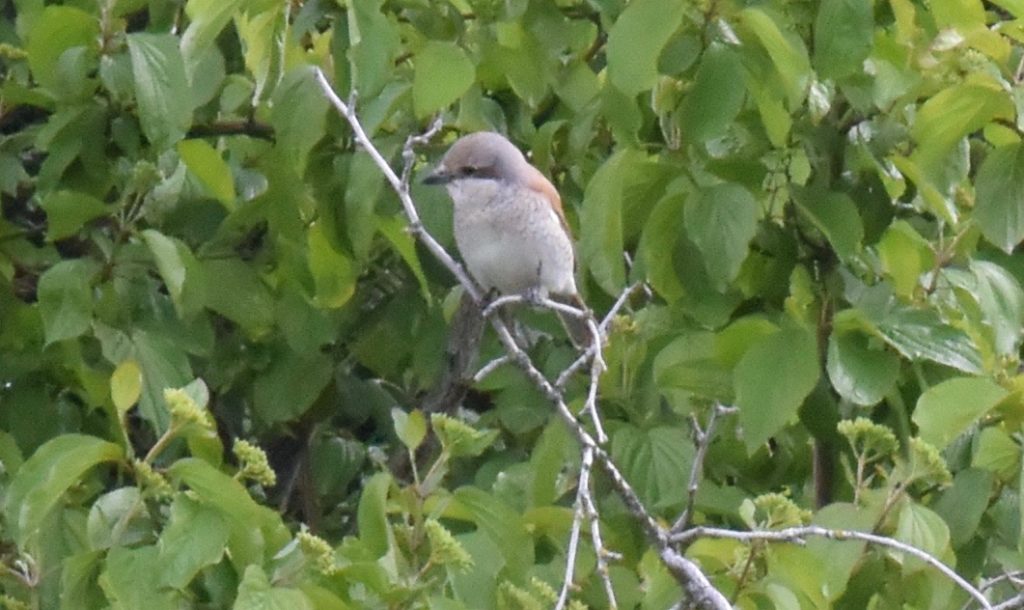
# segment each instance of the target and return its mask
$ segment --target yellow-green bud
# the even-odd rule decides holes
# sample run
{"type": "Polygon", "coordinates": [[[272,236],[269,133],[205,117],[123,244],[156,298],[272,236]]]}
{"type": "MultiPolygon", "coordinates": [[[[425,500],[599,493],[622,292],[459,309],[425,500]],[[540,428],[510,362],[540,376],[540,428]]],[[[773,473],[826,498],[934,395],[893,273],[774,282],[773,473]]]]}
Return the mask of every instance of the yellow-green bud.
{"type": "Polygon", "coordinates": [[[860,417],[853,420],[842,420],[837,426],[838,432],[846,438],[854,452],[863,456],[870,461],[892,456],[898,448],[898,442],[894,434],[888,427],[875,423],[864,417],[860,417]]]}
{"type": "Polygon", "coordinates": [[[174,424],[181,426],[192,424],[209,429],[213,429],[214,425],[209,413],[198,405],[187,392],[181,389],[167,387],[164,391],[164,398],[166,402],[174,424]]]}
{"type": "Polygon", "coordinates": [[[323,539],[306,531],[302,531],[297,534],[297,538],[300,548],[305,556],[310,561],[317,571],[324,575],[329,576],[338,570],[335,561],[335,554],[333,548],[323,539]]]}
{"type": "Polygon", "coordinates": [[[461,571],[467,570],[473,566],[473,559],[465,549],[440,522],[434,519],[426,519],[424,526],[431,547],[430,559],[433,563],[441,565],[450,565],[461,571]]]}
{"type": "Polygon", "coordinates": [[[135,459],[132,463],[132,467],[135,474],[136,480],[144,494],[160,499],[166,498],[172,495],[173,489],[165,477],[154,469],[150,464],[144,461],[135,459]]]}
{"type": "Polygon", "coordinates": [[[242,439],[235,439],[232,450],[239,461],[240,467],[237,478],[251,480],[264,487],[273,487],[276,483],[276,474],[270,466],[265,452],[257,446],[242,439]]]}
{"type": "Polygon", "coordinates": [[[782,528],[799,526],[808,523],[813,515],[810,511],[799,508],[790,498],[778,493],[767,493],[754,498],[754,506],[767,516],[764,524],[770,527],[782,528]]]}

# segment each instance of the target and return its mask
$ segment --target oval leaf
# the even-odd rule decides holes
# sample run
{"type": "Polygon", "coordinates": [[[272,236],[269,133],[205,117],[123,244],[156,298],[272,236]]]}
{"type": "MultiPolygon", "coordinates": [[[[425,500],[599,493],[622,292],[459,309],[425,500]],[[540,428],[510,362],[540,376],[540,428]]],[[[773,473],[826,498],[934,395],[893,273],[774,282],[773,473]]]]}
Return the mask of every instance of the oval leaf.
{"type": "Polygon", "coordinates": [[[231,169],[215,149],[203,140],[194,139],[180,141],[176,147],[182,160],[188,168],[199,180],[206,189],[230,211],[234,209],[235,195],[234,183],[231,169]]]}
{"type": "Polygon", "coordinates": [[[798,410],[805,397],[812,391],[819,377],[815,337],[808,331],[800,328],[781,330],[749,349],[737,365],[734,374],[734,384],[747,450],[751,452],[795,418],[798,410]]]}
{"type": "Polygon", "coordinates": [[[612,83],[625,94],[632,96],[653,87],[657,78],[657,61],[662,50],[678,27],[683,13],[684,3],[679,0],[635,0],[628,4],[610,31],[607,46],[607,54],[609,77],[612,83]]]}
{"type": "Polygon", "coordinates": [[[132,33],[127,36],[135,85],[135,92],[141,126],[146,138],[158,149],[168,148],[183,137],[191,124],[192,114],[191,96],[186,93],[190,91],[177,38],[169,34],[132,33]]]}
{"type": "Polygon", "coordinates": [[[983,234],[990,242],[1009,254],[1024,238],[1024,208],[1021,204],[1024,199],[1024,145],[1017,143],[994,149],[983,161],[978,172],[976,184],[976,204],[974,215],[983,234]]]}
{"type": "Polygon", "coordinates": [[[752,194],[741,186],[734,184],[722,184],[703,189],[693,201],[688,202],[684,209],[684,218],[687,233],[703,254],[704,264],[711,279],[721,287],[734,279],[747,255],[749,242],[755,235],[757,228],[758,206],[752,194]]]}
{"type": "Polygon", "coordinates": [[[142,387],[142,372],[137,362],[133,360],[126,360],[120,363],[112,375],[110,380],[111,396],[115,406],[122,417],[140,398],[142,387]]]}
{"type": "Polygon", "coordinates": [[[918,427],[920,438],[941,450],[983,415],[993,408],[1009,394],[1006,390],[989,379],[973,377],[962,377],[950,379],[928,389],[919,398],[912,419],[918,427]]]}
{"type": "Polygon", "coordinates": [[[32,535],[38,530],[48,513],[62,498],[64,493],[81,479],[84,474],[100,463],[117,461],[123,458],[122,449],[117,445],[95,437],[77,434],[67,434],[55,438],[42,445],[21,467],[11,484],[6,497],[5,510],[8,526],[19,545],[23,547],[32,535]]]}
{"type": "Polygon", "coordinates": [[[895,384],[900,372],[900,362],[898,356],[883,349],[872,349],[867,338],[858,333],[846,333],[838,335],[834,333],[829,341],[827,357],[827,371],[831,382],[836,391],[844,398],[857,405],[870,406],[879,403],[895,384]]]}
{"type": "Polygon", "coordinates": [[[415,58],[415,72],[412,91],[415,114],[422,118],[430,115],[452,103],[468,90],[473,83],[475,72],[475,67],[463,49],[451,43],[436,41],[427,42],[415,58]]]}

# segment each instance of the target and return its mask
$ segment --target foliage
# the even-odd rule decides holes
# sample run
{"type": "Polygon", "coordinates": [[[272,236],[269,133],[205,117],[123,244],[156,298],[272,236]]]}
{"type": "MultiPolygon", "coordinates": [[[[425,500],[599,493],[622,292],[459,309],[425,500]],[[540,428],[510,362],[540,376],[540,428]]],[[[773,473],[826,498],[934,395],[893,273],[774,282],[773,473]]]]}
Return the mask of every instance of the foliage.
{"type": "MultiPolygon", "coordinates": [[[[718,403],[737,405],[709,437],[692,520],[756,531],[804,523],[884,534],[937,556],[971,581],[1024,570],[1021,508],[1022,342],[1024,206],[1021,76],[1024,6],[1012,0],[915,1],[429,0],[72,0],[61,4],[13,0],[0,13],[0,484],[3,498],[2,603],[45,608],[548,608],[562,583],[580,467],[579,451],[540,393],[511,365],[476,383],[463,408],[428,417],[417,408],[445,368],[445,331],[462,289],[405,231],[401,207],[312,79],[312,66],[324,67],[388,159],[437,113],[446,125],[415,173],[461,133],[489,128],[507,133],[558,186],[577,237],[581,284],[590,308],[605,312],[629,281],[649,287],[612,326],[599,398],[611,454],[649,510],[669,524],[687,507],[689,470],[698,456],[687,431],[718,403]],[[813,455],[839,457],[829,481],[813,480],[813,455]]],[[[967,594],[917,559],[847,540],[813,540],[803,547],[702,538],[686,551],[739,608],[961,608],[967,594]]],[[[616,553],[607,574],[620,607],[669,608],[683,593],[619,498],[600,479],[594,489],[606,548],[616,553]]],[[[526,324],[553,335],[531,345],[531,357],[549,374],[561,370],[575,355],[552,315],[523,313],[526,324]]],[[[582,536],[572,590],[575,607],[608,605],[590,537],[582,536]]],[[[442,192],[416,184],[413,190],[426,229],[451,248],[450,209],[442,192]]],[[[583,404],[586,384],[572,379],[565,391],[571,405],[583,404]]],[[[502,352],[489,335],[481,348],[484,363],[502,352]]],[[[990,589],[996,600],[1011,594],[1006,582],[990,589]]]]}

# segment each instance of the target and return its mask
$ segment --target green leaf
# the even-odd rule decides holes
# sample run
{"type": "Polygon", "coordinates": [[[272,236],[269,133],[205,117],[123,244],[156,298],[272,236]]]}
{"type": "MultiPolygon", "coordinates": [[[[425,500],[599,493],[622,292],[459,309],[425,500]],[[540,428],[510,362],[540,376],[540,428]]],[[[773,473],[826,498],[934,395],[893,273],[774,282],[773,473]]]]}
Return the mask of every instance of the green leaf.
{"type": "Polygon", "coordinates": [[[1000,84],[990,76],[981,72],[975,72],[963,81],[952,85],[929,98],[918,111],[910,132],[919,145],[913,156],[925,169],[935,169],[945,155],[950,152],[961,138],[984,127],[995,118],[1012,118],[1014,111],[1013,105],[1008,95],[1000,84]]]}
{"type": "Polygon", "coordinates": [[[758,208],[757,203],[749,191],[736,184],[721,184],[702,189],[696,197],[684,207],[684,216],[687,233],[703,255],[705,267],[714,283],[721,288],[734,279],[747,255],[749,242],[755,235],[757,228],[758,208]]]}
{"type": "Polygon", "coordinates": [[[452,43],[437,41],[428,41],[415,56],[415,72],[412,92],[414,109],[417,117],[424,118],[446,107],[464,94],[473,83],[475,71],[473,64],[463,49],[452,43]]]}
{"type": "Polygon", "coordinates": [[[920,438],[941,450],[970,426],[1009,395],[1007,391],[989,379],[974,377],[963,377],[950,379],[928,389],[919,397],[912,419],[918,427],[920,438]]]}
{"type": "Polygon", "coordinates": [[[983,234],[988,240],[1008,254],[1024,239],[1024,206],[1020,205],[1024,198],[1024,145],[1017,143],[995,149],[986,156],[979,169],[976,180],[976,202],[974,216],[983,234]]]}
{"type": "Polygon", "coordinates": [[[625,272],[622,256],[623,246],[622,217],[624,170],[627,158],[627,152],[617,152],[600,166],[591,178],[584,192],[583,205],[580,215],[580,250],[584,261],[597,282],[608,294],[617,294],[625,282],[625,272]]]}
{"type": "Polygon", "coordinates": [[[391,476],[387,473],[377,473],[371,477],[363,484],[357,514],[357,523],[360,541],[365,545],[374,558],[383,556],[391,547],[393,543],[393,535],[388,521],[386,504],[388,494],[392,481],[391,476]]]}
{"type": "Polygon", "coordinates": [[[39,308],[47,344],[80,336],[88,330],[92,319],[93,304],[92,285],[92,277],[96,270],[96,264],[88,259],[70,259],[59,262],[49,269],[40,277],[37,290],[39,308]]]}
{"type": "Polygon", "coordinates": [[[882,268],[891,278],[894,291],[900,296],[911,297],[917,288],[922,274],[932,267],[930,245],[907,221],[897,221],[887,228],[877,247],[882,268]]]}
{"type": "Polygon", "coordinates": [[[228,540],[228,527],[224,516],[220,511],[207,507],[184,495],[178,494],[171,505],[169,522],[161,533],[158,545],[161,583],[175,589],[185,589],[201,570],[220,561],[224,554],[228,540]]]}
{"type": "Polygon", "coordinates": [[[883,317],[878,323],[879,333],[883,339],[905,357],[911,360],[927,359],[969,373],[978,373],[982,371],[981,358],[973,341],[964,331],[953,327],[940,318],[934,310],[928,309],[896,308],[883,317]]]}
{"type": "Polygon", "coordinates": [[[985,322],[991,327],[997,353],[1003,356],[1016,355],[1020,346],[1024,322],[1024,291],[1013,275],[1001,266],[991,262],[972,260],[970,264],[970,270],[976,281],[971,294],[977,301],[983,313],[985,322]]]}
{"type": "Polygon", "coordinates": [[[668,302],[672,303],[683,297],[685,293],[673,256],[667,254],[675,251],[683,228],[682,220],[686,193],[670,192],[661,199],[652,210],[644,227],[638,248],[638,261],[644,271],[652,288],[668,302]]]}
{"type": "Polygon", "coordinates": [[[859,253],[864,235],[863,225],[856,204],[850,196],[844,193],[832,192],[823,193],[816,190],[808,190],[795,199],[798,207],[815,226],[819,230],[824,234],[841,260],[847,260],[859,253]]]}
{"type": "Polygon", "coordinates": [[[420,410],[414,410],[408,413],[397,407],[393,407],[391,412],[396,434],[404,445],[410,450],[416,450],[424,439],[427,431],[427,424],[426,419],[420,410]]]}
{"type": "Polygon", "coordinates": [[[654,509],[678,508],[685,500],[686,486],[680,484],[680,473],[689,473],[695,450],[685,429],[677,426],[666,426],[643,430],[628,424],[616,430],[612,438],[611,456],[645,504],[654,509]]]}
{"type": "Polygon", "coordinates": [[[90,610],[104,605],[108,603],[97,582],[100,571],[106,556],[106,551],[86,551],[64,558],[60,576],[61,610],[90,610]]]}
{"type": "Polygon", "coordinates": [[[131,33],[127,38],[135,84],[135,91],[142,131],[153,146],[159,150],[169,148],[184,136],[192,122],[192,102],[188,83],[177,37],[167,34],[131,33]]]}
{"type": "Polygon", "coordinates": [[[85,224],[94,219],[107,215],[110,211],[106,205],[100,200],[85,194],[73,191],[58,191],[47,194],[42,200],[41,205],[46,212],[47,218],[47,241],[56,241],[76,234],[85,224]]]}
{"type": "Polygon", "coordinates": [[[558,421],[552,421],[543,429],[530,454],[530,465],[531,477],[528,493],[528,506],[533,507],[549,506],[554,503],[564,491],[561,478],[567,463],[574,463],[579,460],[578,445],[569,435],[567,428],[558,421]]]}
{"type": "Polygon", "coordinates": [[[245,0],[188,0],[185,11],[189,19],[189,24],[181,38],[181,52],[191,69],[195,68],[199,63],[204,51],[212,44],[220,33],[245,2],[245,0]]]}
{"type": "Polygon", "coordinates": [[[253,412],[264,422],[270,424],[295,420],[311,408],[324,389],[331,380],[333,371],[333,363],[329,357],[319,351],[308,354],[297,354],[288,349],[275,351],[273,360],[268,369],[257,378],[253,386],[253,412]]]}
{"type": "Polygon", "coordinates": [[[310,150],[325,134],[328,102],[319,86],[314,79],[314,67],[306,65],[302,65],[287,72],[279,85],[275,88],[271,116],[271,122],[274,128],[276,147],[294,166],[299,173],[304,172],[310,150]]]}
{"type": "Polygon", "coordinates": [[[64,494],[69,488],[78,483],[87,472],[101,463],[123,460],[123,452],[119,446],[95,437],[77,434],[65,434],[52,439],[43,445],[23,464],[10,484],[5,503],[5,516],[13,538],[23,548],[39,529],[49,512],[61,501],[64,494]]]}
{"type": "Polygon", "coordinates": [[[1002,427],[985,427],[974,439],[973,455],[971,461],[971,467],[985,469],[994,472],[1004,482],[1013,481],[1019,476],[1021,463],[1022,449],[1002,427]]]}
{"type": "Polygon", "coordinates": [[[163,397],[163,389],[183,386],[194,378],[187,355],[169,339],[159,335],[138,329],[133,330],[131,336],[95,322],[94,332],[102,347],[104,357],[114,365],[129,359],[136,361],[142,370],[143,382],[142,392],[139,402],[139,412],[159,432],[165,431],[170,419],[163,397]]]}
{"type": "Polygon", "coordinates": [[[283,5],[270,3],[268,7],[252,8],[235,16],[234,25],[242,45],[245,64],[253,76],[255,87],[254,97],[262,98],[269,79],[279,76],[273,72],[274,68],[279,68],[279,63],[292,51],[288,43],[295,44],[293,39],[282,44],[285,10],[283,5]]]}
{"type": "Polygon", "coordinates": [[[118,412],[122,416],[139,400],[142,389],[142,372],[137,362],[129,359],[120,363],[111,376],[110,383],[111,398],[118,412]]]}
{"type": "Polygon", "coordinates": [[[734,374],[734,384],[737,402],[740,409],[740,421],[744,430],[744,441],[749,452],[753,451],[770,437],[796,418],[797,412],[804,399],[813,389],[819,377],[816,342],[812,333],[799,327],[779,331],[750,348],[737,365],[734,374]]]}
{"type": "MultiPolygon", "coordinates": [[[[344,197],[345,201],[344,210],[345,229],[355,258],[359,261],[365,261],[369,255],[377,228],[375,209],[384,187],[384,177],[369,154],[362,150],[358,150],[352,155],[349,164],[344,197]]],[[[388,152],[382,152],[386,157],[388,152]]]]}
{"type": "Polygon", "coordinates": [[[864,0],[823,0],[819,6],[814,28],[814,64],[822,78],[839,79],[861,72],[864,60],[870,55],[873,46],[874,22],[872,2],[864,0]]]}
{"type": "Polygon", "coordinates": [[[519,21],[496,23],[495,28],[499,45],[493,47],[497,52],[496,63],[514,92],[531,108],[536,108],[543,100],[553,80],[553,61],[541,43],[530,29],[525,28],[519,21]]]}
{"type": "Polygon", "coordinates": [[[129,546],[146,541],[152,534],[154,524],[147,513],[142,510],[143,502],[139,488],[133,487],[121,487],[100,496],[91,506],[88,515],[86,532],[89,540],[90,547],[94,549],[104,549],[119,546],[129,546]]]}
{"type": "Polygon", "coordinates": [[[316,287],[315,304],[323,308],[335,309],[344,305],[355,293],[359,270],[351,259],[333,246],[325,233],[325,227],[319,222],[310,226],[307,235],[307,243],[309,250],[309,265],[316,287]]]}
{"type": "Polygon", "coordinates": [[[401,41],[397,27],[381,13],[382,0],[364,0],[351,5],[351,14],[348,19],[349,39],[352,46],[348,54],[352,61],[355,88],[363,99],[371,99],[378,94],[394,73],[393,59],[400,49],[401,41]]]}
{"type": "Polygon", "coordinates": [[[191,172],[196,176],[206,189],[230,211],[234,210],[236,197],[233,176],[230,168],[217,151],[204,140],[193,139],[178,141],[177,149],[182,160],[191,172]]]}
{"type": "Polygon", "coordinates": [[[47,6],[33,23],[28,35],[25,50],[28,55],[28,63],[34,79],[43,87],[56,94],[65,93],[63,79],[66,75],[59,67],[65,53],[76,47],[95,48],[99,37],[99,23],[95,17],[79,9],[68,6],[47,6]]]}
{"type": "Polygon", "coordinates": [[[378,217],[377,227],[380,232],[397,251],[418,281],[421,294],[425,302],[432,302],[429,285],[416,249],[416,242],[407,229],[407,224],[403,216],[392,216],[390,217],[378,217]]]}
{"type": "Polygon", "coordinates": [[[730,47],[713,43],[704,53],[692,88],[682,102],[679,115],[684,137],[688,142],[703,142],[723,135],[741,110],[746,94],[743,77],[743,69],[738,53],[730,47]]]}
{"type": "Polygon", "coordinates": [[[840,396],[854,404],[864,406],[872,406],[881,401],[895,385],[900,373],[900,361],[898,356],[878,346],[873,348],[869,339],[860,333],[854,332],[840,333],[834,332],[829,340],[827,356],[827,370],[831,383],[840,396]]]}
{"type": "MultiPolygon", "coordinates": [[[[807,549],[817,561],[828,585],[820,587],[827,591],[830,600],[835,600],[841,597],[855,568],[862,557],[866,542],[854,540],[830,540],[818,537],[814,537],[807,540],[807,549]]],[[[858,531],[871,532],[878,517],[872,511],[850,504],[837,502],[823,508],[814,515],[813,524],[822,527],[858,531]]]]}
{"type": "MultiPolygon", "coordinates": [[[[942,557],[947,551],[950,540],[949,528],[939,515],[933,511],[912,501],[902,503],[897,520],[897,528],[893,538],[908,544],[937,557],[942,557]]],[[[914,563],[921,561],[906,557],[904,561],[914,563]]]]}
{"type": "Polygon", "coordinates": [[[499,548],[506,562],[509,578],[517,580],[526,576],[527,570],[534,564],[534,545],[520,515],[495,497],[475,487],[466,486],[454,491],[453,498],[460,507],[468,512],[476,526],[499,548]]]}
{"type": "Polygon", "coordinates": [[[974,468],[967,468],[957,473],[950,488],[945,491],[933,508],[947,523],[952,536],[953,547],[960,547],[972,539],[988,506],[993,488],[994,478],[991,472],[974,468]]]}
{"type": "Polygon", "coordinates": [[[203,280],[199,263],[187,245],[178,239],[166,236],[155,229],[147,229],[141,232],[143,239],[153,256],[159,273],[175,307],[180,316],[189,317],[196,313],[203,306],[203,280]]]}
{"type": "Polygon", "coordinates": [[[259,565],[250,565],[245,570],[244,577],[238,588],[238,595],[231,610],[313,610],[313,606],[310,600],[300,589],[272,586],[267,576],[259,565]]]}
{"type": "Polygon", "coordinates": [[[654,86],[658,75],[657,70],[658,57],[682,21],[685,4],[679,0],[635,0],[628,4],[609,32],[607,46],[607,55],[609,78],[613,85],[627,95],[633,96],[654,86]]]}
{"type": "Polygon", "coordinates": [[[266,509],[257,504],[248,494],[242,484],[230,476],[218,470],[206,462],[195,458],[184,458],[171,465],[167,472],[169,476],[189,486],[200,501],[219,510],[225,515],[229,515],[246,527],[259,523],[264,517],[263,513],[266,509]]]}
{"type": "Polygon", "coordinates": [[[201,271],[204,284],[203,289],[207,306],[240,326],[253,336],[261,336],[273,326],[273,300],[269,291],[258,274],[251,267],[241,260],[233,259],[209,259],[201,261],[201,271]]]}
{"type": "Polygon", "coordinates": [[[732,376],[730,370],[722,365],[717,354],[714,336],[710,333],[691,332],[683,335],[673,341],[663,348],[654,359],[653,370],[655,382],[661,390],[682,389],[701,397],[718,399],[724,402],[730,402],[733,396],[732,376]]]}
{"type": "Polygon", "coordinates": [[[148,610],[177,610],[183,602],[180,593],[156,586],[156,579],[147,579],[143,584],[138,577],[142,574],[151,575],[160,573],[162,566],[159,561],[158,552],[156,546],[143,546],[138,548],[116,547],[110,550],[105,561],[105,569],[99,578],[99,582],[111,603],[112,610],[123,610],[144,608],[148,610]]]}
{"type": "Polygon", "coordinates": [[[292,538],[277,512],[255,502],[240,482],[200,459],[194,458],[183,458],[171,465],[166,474],[177,484],[184,483],[195,493],[194,498],[205,506],[215,509],[221,514],[228,527],[228,555],[238,571],[250,563],[262,562],[282,548],[292,538]]]}
{"type": "Polygon", "coordinates": [[[783,32],[776,20],[765,11],[758,7],[741,10],[742,24],[753,33],[757,40],[768,54],[786,90],[790,109],[796,109],[803,102],[812,74],[806,49],[800,39],[783,32]]]}

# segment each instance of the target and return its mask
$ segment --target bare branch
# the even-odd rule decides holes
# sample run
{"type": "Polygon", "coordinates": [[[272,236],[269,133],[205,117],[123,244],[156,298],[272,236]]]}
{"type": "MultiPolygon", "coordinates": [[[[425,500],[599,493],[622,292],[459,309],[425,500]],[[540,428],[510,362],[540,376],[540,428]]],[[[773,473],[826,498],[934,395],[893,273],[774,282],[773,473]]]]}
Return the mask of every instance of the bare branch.
{"type": "Polygon", "coordinates": [[[480,382],[496,370],[502,366],[509,363],[511,360],[506,354],[491,361],[484,366],[474,375],[472,379],[474,383],[480,382]]]}
{"type": "Polygon", "coordinates": [[[694,439],[697,449],[692,463],[687,490],[688,494],[687,504],[680,516],[673,525],[671,529],[673,533],[681,531],[687,527],[692,516],[700,481],[703,471],[703,467],[707,452],[712,440],[716,424],[719,416],[734,413],[738,410],[734,407],[727,407],[717,403],[712,408],[706,427],[702,430],[696,416],[692,416],[691,423],[693,430],[694,439]]]}
{"type": "MultiPolygon", "coordinates": [[[[629,298],[641,284],[639,283],[634,283],[623,290],[612,307],[598,325],[598,328],[602,337],[607,337],[609,327],[611,322],[625,304],[629,298]]],[[[593,346],[591,346],[560,374],[554,385],[559,389],[563,388],[570,378],[585,367],[592,356],[593,346]]]]}
{"type": "Polygon", "coordinates": [[[599,514],[590,489],[591,466],[593,462],[593,449],[584,449],[583,462],[586,467],[586,476],[581,476],[578,488],[578,499],[582,506],[590,525],[592,542],[596,558],[596,568],[603,583],[608,601],[609,607],[613,609],[617,608],[617,602],[612,584],[607,559],[613,554],[605,548],[601,535],[599,514]]]}
{"type": "Polygon", "coordinates": [[[993,610],[1018,610],[1024,607],[1024,592],[1022,592],[1005,601],[1000,603],[995,606],[992,606],[993,610]]]}
{"type": "Polygon", "coordinates": [[[671,537],[672,541],[685,544],[700,538],[722,538],[750,542],[758,540],[795,543],[802,544],[804,538],[812,536],[836,540],[859,540],[900,551],[921,560],[934,568],[951,580],[978,602],[982,608],[989,610],[993,608],[984,595],[952,569],[930,554],[913,546],[885,536],[860,531],[831,529],[815,526],[796,527],[772,531],[737,531],[699,526],[671,537]]]}

